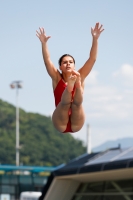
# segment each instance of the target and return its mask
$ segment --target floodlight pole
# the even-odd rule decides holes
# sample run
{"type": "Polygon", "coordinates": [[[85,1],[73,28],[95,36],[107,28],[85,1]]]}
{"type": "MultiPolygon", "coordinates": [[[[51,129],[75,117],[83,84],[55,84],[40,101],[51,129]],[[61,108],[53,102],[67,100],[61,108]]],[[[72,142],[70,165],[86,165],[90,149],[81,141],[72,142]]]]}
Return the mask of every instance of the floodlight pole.
{"type": "Polygon", "coordinates": [[[91,152],[91,139],[90,126],[91,125],[87,124],[87,153],[90,154],[91,152]]]}
{"type": "Polygon", "coordinates": [[[21,82],[23,81],[15,81],[9,86],[13,89],[16,88],[16,166],[19,166],[19,148],[20,150],[19,141],[19,109],[18,100],[19,92],[19,88],[22,88],[21,82]]]}
{"type": "Polygon", "coordinates": [[[19,166],[19,112],[18,97],[18,85],[16,85],[16,166],[19,166]]]}

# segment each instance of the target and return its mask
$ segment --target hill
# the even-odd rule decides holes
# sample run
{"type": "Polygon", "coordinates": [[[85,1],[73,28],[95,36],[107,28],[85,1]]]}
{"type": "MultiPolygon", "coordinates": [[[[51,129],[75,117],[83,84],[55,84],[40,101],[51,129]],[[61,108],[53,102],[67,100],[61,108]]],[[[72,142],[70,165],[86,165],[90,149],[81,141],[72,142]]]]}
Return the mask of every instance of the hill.
{"type": "MultiPolygon", "coordinates": [[[[75,139],[69,134],[64,134],[60,133],[55,129],[53,125],[50,117],[44,116],[37,113],[28,113],[21,109],[19,110],[20,114],[20,147],[21,145],[20,154],[20,163],[24,165],[31,165],[48,166],[52,165],[56,166],[63,163],[66,163],[72,159],[86,152],[86,148],[83,146],[82,141],[75,139]]],[[[12,105],[0,99],[0,164],[15,164],[16,154],[15,155],[16,135],[16,108],[12,105]]]]}

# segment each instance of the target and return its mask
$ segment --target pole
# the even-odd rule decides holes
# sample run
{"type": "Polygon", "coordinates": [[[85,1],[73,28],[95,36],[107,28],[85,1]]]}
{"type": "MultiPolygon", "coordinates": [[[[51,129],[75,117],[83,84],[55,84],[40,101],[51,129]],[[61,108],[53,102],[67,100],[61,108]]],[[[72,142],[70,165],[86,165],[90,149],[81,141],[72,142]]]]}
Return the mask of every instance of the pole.
{"type": "Polygon", "coordinates": [[[12,89],[16,88],[16,166],[19,166],[20,159],[19,156],[20,158],[19,154],[20,152],[19,151],[20,147],[19,142],[19,109],[18,100],[19,92],[19,88],[22,88],[21,82],[23,81],[13,81],[10,85],[10,86],[12,89]]]}
{"type": "Polygon", "coordinates": [[[87,153],[90,154],[91,152],[91,139],[90,126],[91,125],[87,124],[87,153]]]}
{"type": "Polygon", "coordinates": [[[16,84],[16,166],[19,166],[19,112],[18,97],[18,90],[19,92],[18,84],[16,84]]]}

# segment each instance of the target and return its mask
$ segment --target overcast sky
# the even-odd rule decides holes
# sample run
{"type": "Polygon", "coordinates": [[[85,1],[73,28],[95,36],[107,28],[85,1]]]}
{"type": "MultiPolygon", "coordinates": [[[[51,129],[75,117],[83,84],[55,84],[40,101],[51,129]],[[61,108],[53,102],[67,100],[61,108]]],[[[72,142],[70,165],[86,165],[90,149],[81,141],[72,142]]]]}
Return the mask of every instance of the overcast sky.
{"type": "Polygon", "coordinates": [[[133,0],[128,0],[118,1],[106,0],[99,1],[93,0],[69,0],[65,1],[59,0],[51,0],[47,1],[41,0],[26,0],[20,1],[14,0],[10,1],[4,0],[0,0],[0,89],[0,98],[16,106],[16,91],[10,89],[9,85],[12,81],[23,80],[23,89],[19,89],[19,106],[27,112],[39,113],[47,116],[51,115],[55,107],[51,80],[46,72],[41,53],[41,44],[39,40],[36,36],[36,30],[40,27],[44,27],[47,35],[52,35],[48,42],[51,59],[56,67],[58,67],[58,60],[60,56],[66,53],[72,54],[76,61],[76,65],[77,71],[88,59],[92,41],[92,37],[90,31],[97,21],[104,25],[105,30],[101,35],[99,39],[99,47],[97,60],[91,72],[87,78],[85,83],[84,100],[83,106],[85,110],[86,118],[85,124],[81,131],[72,135],[86,142],[86,126],[89,122],[91,128],[92,148],[108,140],[113,140],[124,137],[133,136],[133,46],[133,0]]]}

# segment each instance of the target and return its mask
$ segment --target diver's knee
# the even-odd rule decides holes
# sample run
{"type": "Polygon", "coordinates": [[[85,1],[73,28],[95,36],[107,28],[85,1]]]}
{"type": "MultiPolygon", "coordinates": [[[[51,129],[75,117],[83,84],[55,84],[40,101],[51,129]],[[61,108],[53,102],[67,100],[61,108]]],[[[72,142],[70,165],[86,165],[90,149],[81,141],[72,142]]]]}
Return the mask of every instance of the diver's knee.
{"type": "Polygon", "coordinates": [[[76,109],[76,106],[78,108],[82,106],[82,101],[76,101],[75,99],[72,103],[72,107],[73,105],[76,109]]]}
{"type": "Polygon", "coordinates": [[[77,132],[81,130],[82,126],[78,127],[80,126],[72,126],[71,128],[73,132],[77,132]]]}

